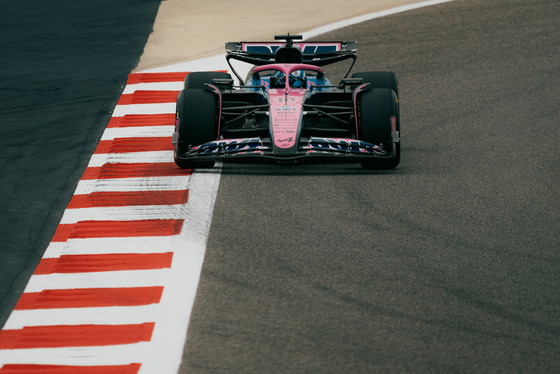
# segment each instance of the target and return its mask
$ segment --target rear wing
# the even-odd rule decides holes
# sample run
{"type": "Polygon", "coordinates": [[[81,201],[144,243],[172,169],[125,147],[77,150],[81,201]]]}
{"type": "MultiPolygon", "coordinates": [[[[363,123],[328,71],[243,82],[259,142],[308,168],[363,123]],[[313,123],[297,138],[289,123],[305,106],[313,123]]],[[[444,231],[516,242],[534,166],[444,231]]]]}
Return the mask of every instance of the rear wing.
{"type": "MultiPolygon", "coordinates": [[[[330,61],[334,58],[338,59],[344,55],[354,54],[357,50],[357,42],[303,42],[299,43],[293,43],[293,47],[299,48],[302,52],[304,62],[316,65],[326,65],[337,61],[330,61]]],[[[262,65],[274,62],[275,54],[279,47],[284,47],[286,43],[272,42],[228,42],[226,45],[226,52],[235,56],[250,60],[256,65],[262,65]]]]}
{"type": "Polygon", "coordinates": [[[303,38],[299,35],[277,35],[274,39],[286,41],[264,42],[227,42],[225,46],[226,50],[226,59],[230,67],[234,70],[229,60],[233,59],[259,66],[279,62],[275,60],[277,50],[284,47],[291,48],[298,48],[301,52],[303,63],[318,66],[323,66],[348,59],[353,59],[352,65],[348,71],[347,75],[352,68],[357,57],[355,54],[358,48],[358,42],[349,42],[335,41],[331,42],[327,41],[315,42],[294,42],[294,40],[303,38]]]}

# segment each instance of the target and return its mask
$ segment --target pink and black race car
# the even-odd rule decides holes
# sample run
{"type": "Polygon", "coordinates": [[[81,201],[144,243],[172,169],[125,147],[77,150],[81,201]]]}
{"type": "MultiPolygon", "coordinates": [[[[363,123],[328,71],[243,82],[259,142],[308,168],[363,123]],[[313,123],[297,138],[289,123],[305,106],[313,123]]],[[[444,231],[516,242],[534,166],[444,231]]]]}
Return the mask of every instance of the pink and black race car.
{"type": "Polygon", "coordinates": [[[226,43],[226,61],[241,84],[236,86],[230,74],[221,72],[193,72],[187,75],[184,88],[177,97],[176,122],[173,138],[175,163],[182,168],[212,167],[217,160],[254,158],[290,162],[314,159],[335,159],[361,163],[365,169],[388,169],[396,167],[400,160],[398,81],[394,73],[381,71],[355,73],[347,79],[356,59],[357,42],[293,42],[303,38],[298,35],[275,35],[276,42],[238,42],[226,43]],[[325,75],[321,66],[352,59],[351,67],[338,85],[333,84],[325,75]],[[251,63],[254,67],[246,83],[231,65],[231,59],[251,63]]]}

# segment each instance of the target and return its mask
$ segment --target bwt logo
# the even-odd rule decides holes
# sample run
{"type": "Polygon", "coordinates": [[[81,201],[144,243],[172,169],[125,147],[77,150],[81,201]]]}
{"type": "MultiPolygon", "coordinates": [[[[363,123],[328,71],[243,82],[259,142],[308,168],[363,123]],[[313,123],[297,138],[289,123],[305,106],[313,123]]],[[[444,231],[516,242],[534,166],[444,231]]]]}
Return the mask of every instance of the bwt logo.
{"type": "Polygon", "coordinates": [[[258,150],[262,145],[259,139],[253,138],[255,139],[243,139],[223,140],[206,143],[192,149],[199,155],[210,155],[220,153],[234,153],[243,151],[258,150]]]}
{"type": "Polygon", "coordinates": [[[341,139],[315,138],[310,142],[309,147],[314,150],[335,151],[347,151],[355,153],[375,153],[374,150],[379,147],[372,144],[363,142],[358,140],[341,139]]]}
{"type": "Polygon", "coordinates": [[[293,111],[298,110],[294,107],[291,107],[287,105],[283,105],[280,107],[274,109],[277,111],[293,111]]]}

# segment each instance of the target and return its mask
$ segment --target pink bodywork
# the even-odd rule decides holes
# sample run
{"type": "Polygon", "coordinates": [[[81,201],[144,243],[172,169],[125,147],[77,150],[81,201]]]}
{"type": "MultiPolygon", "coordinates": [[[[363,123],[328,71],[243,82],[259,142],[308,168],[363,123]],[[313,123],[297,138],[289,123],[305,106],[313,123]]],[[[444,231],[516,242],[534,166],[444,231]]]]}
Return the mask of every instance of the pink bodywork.
{"type": "Polygon", "coordinates": [[[283,72],[286,78],[286,83],[284,88],[276,89],[269,89],[270,107],[270,115],[272,126],[272,133],[274,144],[277,148],[288,149],[295,146],[298,133],[298,128],[301,122],[302,114],[302,104],[306,91],[306,87],[298,88],[291,88],[289,84],[289,76],[292,72],[300,70],[308,70],[323,73],[322,69],[316,66],[305,64],[272,64],[258,67],[254,69],[254,73],[269,70],[277,70],[283,72]]]}

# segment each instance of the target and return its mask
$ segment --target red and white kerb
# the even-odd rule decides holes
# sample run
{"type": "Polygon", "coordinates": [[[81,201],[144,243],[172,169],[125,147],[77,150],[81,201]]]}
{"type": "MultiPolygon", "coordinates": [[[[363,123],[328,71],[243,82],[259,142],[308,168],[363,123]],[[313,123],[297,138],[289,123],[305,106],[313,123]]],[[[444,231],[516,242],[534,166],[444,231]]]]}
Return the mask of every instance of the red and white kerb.
{"type": "Polygon", "coordinates": [[[189,318],[200,274],[215,196],[219,181],[220,172],[200,174],[178,168],[174,163],[171,139],[174,127],[176,98],[187,73],[140,73],[131,75],[110,121],[45,253],[0,335],[0,374],[32,373],[104,373],[176,373],[179,367],[189,318]]]}

